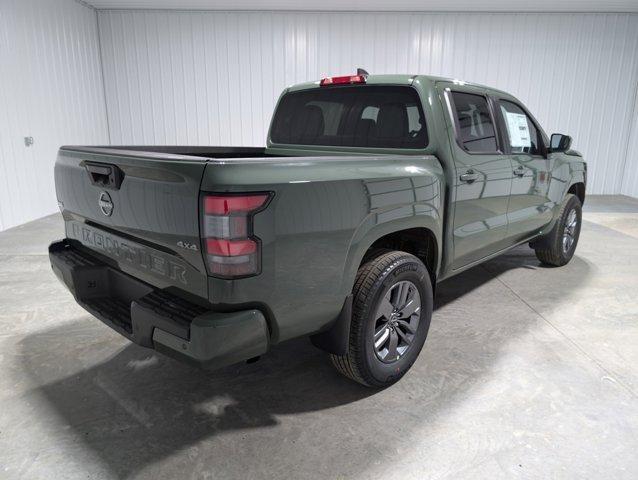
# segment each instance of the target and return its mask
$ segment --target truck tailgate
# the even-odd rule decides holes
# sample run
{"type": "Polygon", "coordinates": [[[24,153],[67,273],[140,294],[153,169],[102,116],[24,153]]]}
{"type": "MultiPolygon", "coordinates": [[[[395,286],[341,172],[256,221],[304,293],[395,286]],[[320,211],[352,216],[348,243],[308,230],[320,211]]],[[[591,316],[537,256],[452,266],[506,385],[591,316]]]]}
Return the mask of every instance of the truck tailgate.
{"type": "Polygon", "coordinates": [[[104,147],[61,147],[55,167],[55,175],[57,198],[64,217],[67,237],[102,256],[122,270],[158,288],[186,292],[207,299],[206,269],[203,262],[199,229],[199,189],[207,158],[172,154],[111,149],[104,147]]]}

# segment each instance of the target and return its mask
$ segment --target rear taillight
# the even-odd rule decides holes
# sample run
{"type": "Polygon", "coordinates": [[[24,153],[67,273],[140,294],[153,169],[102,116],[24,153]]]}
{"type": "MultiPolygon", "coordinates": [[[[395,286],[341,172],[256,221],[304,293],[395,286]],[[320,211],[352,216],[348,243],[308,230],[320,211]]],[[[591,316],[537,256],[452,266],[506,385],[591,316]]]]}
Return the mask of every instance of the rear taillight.
{"type": "Polygon", "coordinates": [[[204,195],[202,208],[203,214],[202,232],[208,270],[211,275],[224,278],[234,278],[255,275],[260,272],[261,250],[261,244],[259,239],[253,235],[253,215],[264,208],[270,197],[266,192],[256,194],[216,194],[204,195]]]}

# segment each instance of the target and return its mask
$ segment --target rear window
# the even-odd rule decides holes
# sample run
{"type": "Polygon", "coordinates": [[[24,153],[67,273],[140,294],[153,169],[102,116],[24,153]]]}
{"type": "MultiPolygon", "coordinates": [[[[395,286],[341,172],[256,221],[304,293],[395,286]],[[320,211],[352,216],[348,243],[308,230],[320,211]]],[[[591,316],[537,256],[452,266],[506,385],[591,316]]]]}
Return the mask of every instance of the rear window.
{"type": "Polygon", "coordinates": [[[470,153],[490,153],[497,152],[498,148],[496,138],[496,134],[488,106],[486,97],[479,95],[453,91],[452,94],[456,116],[458,132],[463,148],[470,153]]]}
{"type": "Polygon", "coordinates": [[[360,147],[423,149],[428,143],[425,121],[418,94],[412,87],[384,86],[358,86],[329,87],[289,93],[282,98],[275,113],[271,130],[271,141],[278,144],[319,145],[360,147]]]}

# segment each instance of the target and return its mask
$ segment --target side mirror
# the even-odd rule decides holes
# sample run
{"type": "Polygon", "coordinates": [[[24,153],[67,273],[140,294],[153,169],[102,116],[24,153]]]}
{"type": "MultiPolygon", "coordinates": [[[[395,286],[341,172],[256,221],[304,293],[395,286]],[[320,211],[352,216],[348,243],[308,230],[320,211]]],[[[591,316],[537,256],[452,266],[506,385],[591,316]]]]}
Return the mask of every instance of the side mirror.
{"type": "Polygon", "coordinates": [[[550,146],[550,152],[563,152],[569,150],[571,146],[572,139],[570,136],[556,133],[551,135],[550,146]]]}

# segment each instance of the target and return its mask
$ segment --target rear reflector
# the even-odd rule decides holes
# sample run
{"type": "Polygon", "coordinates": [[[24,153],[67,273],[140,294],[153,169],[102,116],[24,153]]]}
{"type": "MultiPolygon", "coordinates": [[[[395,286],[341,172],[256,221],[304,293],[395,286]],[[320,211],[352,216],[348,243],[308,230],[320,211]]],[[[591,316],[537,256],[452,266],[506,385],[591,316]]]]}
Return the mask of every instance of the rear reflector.
{"type": "Polygon", "coordinates": [[[359,84],[366,83],[366,77],[362,75],[346,75],[348,76],[329,77],[323,78],[320,82],[320,86],[336,85],[345,84],[359,84]]]}
{"type": "Polygon", "coordinates": [[[204,195],[203,200],[203,208],[202,231],[206,253],[206,264],[211,275],[226,278],[233,278],[249,276],[258,274],[260,270],[261,245],[259,239],[252,235],[253,224],[252,223],[253,215],[263,208],[271,195],[264,193],[243,195],[221,194],[204,195]]]}
{"type": "Polygon", "coordinates": [[[255,254],[251,255],[229,257],[208,255],[208,259],[209,271],[212,276],[228,279],[252,276],[259,272],[259,257],[255,254]]]}

